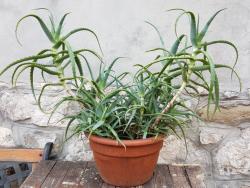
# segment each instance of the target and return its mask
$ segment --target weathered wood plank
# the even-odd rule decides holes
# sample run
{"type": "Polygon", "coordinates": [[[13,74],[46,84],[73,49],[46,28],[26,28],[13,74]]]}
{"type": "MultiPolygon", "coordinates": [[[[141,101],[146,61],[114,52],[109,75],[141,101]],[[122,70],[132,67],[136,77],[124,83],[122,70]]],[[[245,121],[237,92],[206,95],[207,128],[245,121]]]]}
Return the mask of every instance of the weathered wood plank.
{"type": "Polygon", "coordinates": [[[171,177],[172,177],[173,183],[173,187],[176,188],[191,188],[191,186],[190,181],[188,176],[185,172],[185,170],[183,166],[175,166],[169,165],[169,169],[171,177]]]}
{"type": "Polygon", "coordinates": [[[154,170],[154,174],[152,178],[147,182],[143,185],[143,188],[153,188],[155,183],[155,173],[156,173],[154,170]]]}
{"type": "Polygon", "coordinates": [[[56,161],[41,161],[37,166],[35,170],[33,171],[32,172],[30,176],[28,177],[27,178],[22,185],[21,188],[31,188],[29,187],[36,188],[40,188],[42,184],[45,180],[49,173],[52,169],[53,167],[56,163],[56,161]]]}
{"type": "Polygon", "coordinates": [[[53,168],[50,172],[45,180],[42,185],[41,188],[51,188],[49,187],[57,188],[61,188],[61,183],[68,170],[68,169],[71,164],[71,162],[59,161],[57,161],[53,168]]]}
{"type": "MultiPolygon", "coordinates": [[[[39,187],[46,188],[44,187],[51,188],[49,187],[58,188],[115,188],[115,186],[110,185],[102,181],[99,175],[93,162],[83,162],[45,161],[41,161],[36,168],[32,173],[25,181],[21,187],[24,188],[37,188],[39,187]]],[[[201,188],[205,186],[202,182],[202,169],[198,166],[186,166],[158,165],[155,170],[153,178],[145,184],[140,186],[132,187],[135,188],[162,188],[160,187],[169,188],[201,188]]]]}
{"type": "Polygon", "coordinates": [[[42,160],[43,149],[22,149],[4,148],[0,148],[0,161],[14,161],[31,162],[38,162],[42,160]]]}
{"type": "Polygon", "coordinates": [[[71,162],[69,166],[69,168],[61,183],[60,188],[71,188],[82,187],[84,186],[80,185],[80,182],[84,173],[85,169],[87,165],[87,162],[71,162]]]}
{"type": "Polygon", "coordinates": [[[110,185],[104,182],[101,187],[102,188],[115,188],[115,186],[110,185]]]}
{"type": "Polygon", "coordinates": [[[204,182],[203,181],[204,175],[200,166],[185,166],[186,173],[187,173],[190,180],[190,181],[192,188],[204,188],[205,186],[204,182]]]}
{"type": "Polygon", "coordinates": [[[98,173],[94,162],[88,162],[84,172],[83,173],[81,177],[80,186],[86,188],[100,188],[102,186],[103,182],[103,181],[99,175],[99,173],[98,173]]]}
{"type": "Polygon", "coordinates": [[[171,177],[169,169],[167,165],[158,165],[156,168],[156,170],[154,178],[155,179],[154,186],[156,188],[164,187],[165,188],[173,188],[173,181],[171,177]]]}
{"type": "Polygon", "coordinates": [[[143,188],[144,186],[143,185],[139,185],[139,186],[132,187],[135,188],[143,188]]]}

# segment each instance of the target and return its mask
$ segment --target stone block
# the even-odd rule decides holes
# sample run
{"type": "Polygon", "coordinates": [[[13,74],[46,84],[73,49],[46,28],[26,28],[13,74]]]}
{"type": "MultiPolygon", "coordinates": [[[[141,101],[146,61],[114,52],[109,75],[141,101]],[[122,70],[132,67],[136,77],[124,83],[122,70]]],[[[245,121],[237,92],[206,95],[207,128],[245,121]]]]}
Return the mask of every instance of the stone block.
{"type": "Polygon", "coordinates": [[[194,143],[189,139],[187,139],[187,145],[188,151],[186,152],[185,144],[184,140],[182,140],[176,137],[177,136],[170,135],[165,139],[163,148],[162,149],[160,153],[159,161],[157,162],[162,163],[183,163],[196,164],[200,164],[205,167],[205,166],[209,166],[211,163],[210,157],[208,152],[194,143]]]}
{"type": "Polygon", "coordinates": [[[63,137],[63,130],[59,130],[43,128],[20,125],[16,125],[12,127],[13,132],[13,136],[14,138],[16,143],[21,146],[27,148],[44,148],[45,144],[48,142],[52,142],[54,143],[53,148],[53,152],[57,154],[60,154],[62,145],[63,137]]]}
{"type": "Polygon", "coordinates": [[[238,137],[231,138],[231,140],[221,144],[218,149],[215,153],[214,160],[214,164],[215,168],[219,175],[224,176],[239,175],[250,176],[250,128],[247,128],[242,130],[241,135],[238,137]]]}
{"type": "Polygon", "coordinates": [[[0,146],[9,147],[14,147],[15,145],[15,144],[12,133],[11,129],[3,127],[0,127],[0,146]]]}

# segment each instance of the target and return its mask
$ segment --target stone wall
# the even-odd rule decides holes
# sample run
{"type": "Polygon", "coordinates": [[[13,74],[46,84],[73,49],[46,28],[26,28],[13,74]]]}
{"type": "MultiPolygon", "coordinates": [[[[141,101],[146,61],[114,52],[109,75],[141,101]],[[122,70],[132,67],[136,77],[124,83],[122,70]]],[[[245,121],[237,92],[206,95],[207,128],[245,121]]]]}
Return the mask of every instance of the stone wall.
{"type": "MultiPolygon", "coordinates": [[[[205,121],[194,120],[187,130],[187,140],[188,152],[186,153],[184,141],[172,136],[167,137],[160,155],[158,163],[176,163],[199,164],[204,168],[205,176],[204,183],[209,187],[237,188],[239,187],[243,188],[250,187],[250,100],[248,92],[241,93],[233,92],[224,92],[221,96],[220,112],[216,113],[211,120],[207,119],[205,109],[199,110],[200,115],[205,121]]],[[[63,105],[52,117],[48,124],[49,115],[41,112],[35,102],[28,86],[24,84],[12,89],[6,83],[0,83],[0,145],[9,147],[16,146],[20,146],[30,148],[42,148],[46,142],[53,142],[55,145],[53,152],[59,158],[65,160],[92,160],[92,154],[85,136],[75,137],[64,144],[64,131],[67,121],[58,122],[64,115],[72,113],[75,109],[75,105],[68,103],[63,105]]],[[[57,101],[60,96],[64,95],[63,91],[56,89],[47,91],[43,99],[44,108],[49,108],[57,101]]],[[[199,106],[202,106],[204,100],[202,99],[199,106]]],[[[37,90],[41,87],[37,84],[37,90]]]]}

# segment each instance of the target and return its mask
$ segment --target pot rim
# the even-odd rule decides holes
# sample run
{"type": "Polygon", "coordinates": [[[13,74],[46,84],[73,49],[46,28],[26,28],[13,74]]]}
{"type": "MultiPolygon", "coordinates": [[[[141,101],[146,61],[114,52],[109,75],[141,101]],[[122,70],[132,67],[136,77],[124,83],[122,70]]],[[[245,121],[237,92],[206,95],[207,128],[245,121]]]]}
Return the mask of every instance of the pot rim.
{"type": "Polygon", "coordinates": [[[144,139],[126,140],[121,140],[121,141],[124,145],[123,145],[116,140],[111,139],[109,138],[105,138],[100,136],[92,135],[89,138],[87,133],[86,135],[89,139],[90,140],[97,143],[105,145],[118,146],[123,146],[121,147],[128,146],[139,146],[155,144],[164,140],[165,136],[161,135],[160,135],[156,137],[152,137],[144,139]]]}

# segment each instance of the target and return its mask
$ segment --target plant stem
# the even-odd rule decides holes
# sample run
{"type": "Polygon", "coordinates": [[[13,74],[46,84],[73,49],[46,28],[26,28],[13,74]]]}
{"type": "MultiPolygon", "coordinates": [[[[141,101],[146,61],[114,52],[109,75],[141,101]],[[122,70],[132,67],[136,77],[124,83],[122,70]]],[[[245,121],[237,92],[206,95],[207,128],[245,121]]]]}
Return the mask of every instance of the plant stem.
{"type": "Polygon", "coordinates": [[[168,112],[169,110],[173,105],[175,101],[180,95],[185,88],[187,84],[188,83],[184,81],[179,89],[175,95],[167,105],[162,111],[159,116],[157,116],[156,120],[154,122],[151,127],[153,128],[160,123],[161,119],[162,119],[162,115],[168,112]]]}
{"type": "MultiPolygon", "coordinates": [[[[61,65],[62,62],[56,62],[57,58],[59,58],[58,55],[58,48],[53,47],[52,50],[52,51],[55,55],[54,60],[54,62],[58,71],[60,74],[58,76],[59,79],[61,84],[65,90],[68,94],[74,97],[76,95],[72,92],[71,87],[70,89],[65,81],[64,79],[63,81],[64,75],[64,70],[62,66],[61,65]]],[[[64,50],[63,48],[62,50],[64,50]]]]}
{"type": "Polygon", "coordinates": [[[196,56],[196,50],[195,48],[191,56],[193,58],[189,60],[190,62],[187,73],[186,79],[184,80],[183,81],[181,86],[177,92],[167,105],[162,111],[159,116],[158,115],[151,127],[152,128],[153,128],[159,124],[162,118],[162,115],[168,112],[170,108],[174,105],[174,103],[176,100],[181,94],[183,90],[184,90],[188,83],[190,77],[192,73],[192,68],[193,68],[195,64],[195,60],[194,60],[196,56]]]}

